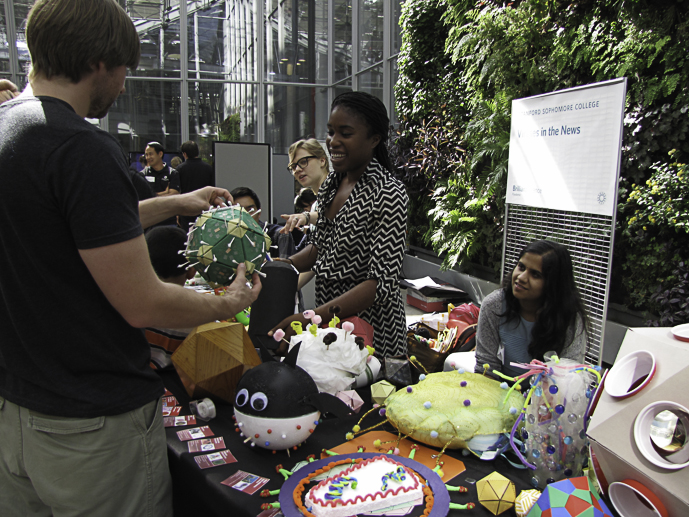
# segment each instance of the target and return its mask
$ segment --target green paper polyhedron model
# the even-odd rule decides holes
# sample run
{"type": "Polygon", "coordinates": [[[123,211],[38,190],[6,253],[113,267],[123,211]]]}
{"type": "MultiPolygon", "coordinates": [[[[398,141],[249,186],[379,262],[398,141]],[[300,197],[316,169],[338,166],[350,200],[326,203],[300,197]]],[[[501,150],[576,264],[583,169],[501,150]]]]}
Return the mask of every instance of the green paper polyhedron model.
{"type": "Polygon", "coordinates": [[[228,285],[236,272],[236,268],[241,262],[245,263],[248,275],[261,268],[271,245],[270,239],[249,213],[238,205],[209,210],[200,215],[190,230],[186,252],[187,258],[205,280],[213,287],[228,285]]]}

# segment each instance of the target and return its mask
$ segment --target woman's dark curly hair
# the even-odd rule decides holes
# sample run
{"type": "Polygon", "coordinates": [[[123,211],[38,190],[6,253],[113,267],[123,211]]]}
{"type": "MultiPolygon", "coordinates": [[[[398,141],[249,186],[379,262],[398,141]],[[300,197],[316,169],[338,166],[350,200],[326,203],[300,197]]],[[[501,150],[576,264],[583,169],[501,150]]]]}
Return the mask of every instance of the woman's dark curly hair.
{"type": "MultiPolygon", "coordinates": [[[[528,351],[532,358],[542,360],[546,351],[554,350],[559,356],[567,344],[565,341],[568,328],[576,328],[577,317],[581,318],[584,329],[588,329],[588,318],[579,292],[574,280],[573,268],[570,254],[565,246],[548,240],[537,240],[527,245],[520,253],[519,260],[528,252],[542,257],[542,272],[544,280],[542,304],[532,331],[532,338],[528,351]]],[[[503,287],[506,303],[506,312],[502,315],[508,322],[520,318],[520,303],[512,291],[512,272],[503,279],[503,287]]]]}

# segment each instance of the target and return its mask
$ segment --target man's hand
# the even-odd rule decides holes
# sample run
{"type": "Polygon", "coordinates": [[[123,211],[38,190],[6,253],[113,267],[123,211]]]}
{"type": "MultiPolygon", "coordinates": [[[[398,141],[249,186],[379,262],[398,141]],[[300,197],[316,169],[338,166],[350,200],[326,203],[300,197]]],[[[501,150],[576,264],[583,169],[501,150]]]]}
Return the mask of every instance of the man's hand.
{"type": "Polygon", "coordinates": [[[196,216],[213,206],[226,206],[226,203],[232,203],[233,199],[229,192],[225,189],[213,187],[205,187],[195,191],[180,195],[158,196],[154,198],[139,201],[139,213],[141,224],[144,229],[171,217],[179,215],[188,216],[196,216]]]}
{"type": "Polygon", "coordinates": [[[180,195],[177,201],[182,203],[178,215],[191,216],[197,215],[213,206],[218,206],[223,207],[234,201],[228,190],[221,188],[208,186],[195,191],[180,195]]]}
{"type": "Polygon", "coordinates": [[[0,79],[0,104],[4,102],[12,99],[18,96],[20,92],[15,84],[8,80],[4,79],[0,79]]]}
{"type": "Polygon", "coordinates": [[[258,273],[254,272],[251,278],[251,287],[247,286],[246,273],[246,264],[240,263],[237,267],[235,280],[226,288],[224,296],[226,297],[239,307],[231,316],[233,316],[245,308],[250,306],[257,298],[262,287],[258,273]]]}

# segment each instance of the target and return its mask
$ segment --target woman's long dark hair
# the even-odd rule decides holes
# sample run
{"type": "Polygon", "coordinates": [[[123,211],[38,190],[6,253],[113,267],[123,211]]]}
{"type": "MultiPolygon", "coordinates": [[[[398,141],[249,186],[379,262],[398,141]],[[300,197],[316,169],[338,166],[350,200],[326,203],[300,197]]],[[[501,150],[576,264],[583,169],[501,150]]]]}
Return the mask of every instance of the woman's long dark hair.
{"type": "MultiPolygon", "coordinates": [[[[577,317],[581,317],[584,329],[588,329],[588,318],[579,292],[574,280],[572,261],[567,248],[560,244],[546,240],[538,240],[527,245],[520,254],[519,260],[528,252],[542,257],[542,272],[544,280],[543,293],[543,302],[538,312],[537,319],[532,331],[532,338],[528,351],[532,358],[542,360],[545,352],[553,350],[560,355],[566,344],[567,330],[571,327],[575,330],[577,317]]],[[[520,303],[512,291],[512,270],[504,279],[503,286],[506,302],[506,312],[502,316],[506,317],[508,322],[520,318],[520,303]]]]}
{"type": "Polygon", "coordinates": [[[392,167],[386,145],[389,132],[389,118],[385,106],[381,100],[374,96],[365,92],[346,92],[337,96],[334,100],[331,106],[331,111],[337,107],[342,106],[354,114],[362,118],[369,129],[369,137],[376,135],[380,136],[380,141],[374,149],[374,156],[383,168],[390,172],[392,171],[392,167]]]}

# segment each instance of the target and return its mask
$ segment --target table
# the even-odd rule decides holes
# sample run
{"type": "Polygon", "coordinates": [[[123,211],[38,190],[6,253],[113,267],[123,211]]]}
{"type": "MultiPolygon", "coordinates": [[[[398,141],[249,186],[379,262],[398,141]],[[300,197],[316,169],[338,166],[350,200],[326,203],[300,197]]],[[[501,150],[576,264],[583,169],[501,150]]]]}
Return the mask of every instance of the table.
{"type": "MultiPolygon", "coordinates": [[[[214,399],[218,416],[207,423],[216,435],[223,437],[228,448],[237,459],[237,463],[201,470],[193,458],[200,453],[188,454],[187,444],[178,440],[177,431],[190,427],[167,427],[168,456],[173,482],[175,516],[190,515],[246,517],[255,517],[261,513],[261,504],[268,502],[277,502],[278,495],[267,499],[259,497],[260,490],[251,496],[220,483],[240,470],[271,479],[262,489],[274,490],[282,488],[285,479],[274,468],[280,463],[288,470],[312,453],[319,459],[322,449],[334,447],[345,441],[345,434],[359,418],[347,422],[331,417],[325,418],[308,440],[288,457],[284,451],[274,452],[247,445],[235,430],[232,405],[214,399]]],[[[447,454],[464,462],[467,470],[452,480],[448,484],[467,486],[469,493],[451,493],[452,502],[464,504],[472,501],[476,503],[476,508],[470,512],[472,516],[490,516],[494,515],[478,502],[475,485],[466,482],[469,477],[478,480],[496,470],[515,483],[518,495],[521,490],[532,488],[528,482],[530,475],[528,471],[514,468],[503,457],[492,461],[482,461],[472,455],[464,457],[460,451],[453,450],[447,454]]],[[[189,414],[189,398],[175,372],[160,372],[166,387],[174,394],[183,408],[182,415],[189,414]]],[[[371,407],[369,388],[359,390],[365,403],[362,412],[371,407]]],[[[384,430],[395,432],[393,427],[386,423],[384,430]]],[[[514,515],[512,510],[503,515],[514,515]]],[[[459,513],[451,510],[450,515],[459,513]]],[[[199,421],[196,425],[205,425],[199,421]]]]}

